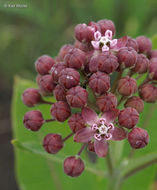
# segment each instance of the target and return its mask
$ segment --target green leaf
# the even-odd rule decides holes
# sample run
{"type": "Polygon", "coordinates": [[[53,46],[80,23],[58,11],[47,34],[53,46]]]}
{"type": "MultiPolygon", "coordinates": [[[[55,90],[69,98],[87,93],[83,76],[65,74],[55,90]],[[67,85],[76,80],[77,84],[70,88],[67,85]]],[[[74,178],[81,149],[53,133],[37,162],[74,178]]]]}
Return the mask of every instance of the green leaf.
{"type": "MultiPolygon", "coordinates": [[[[24,127],[22,122],[23,116],[26,112],[31,110],[24,106],[21,100],[21,95],[23,91],[27,88],[32,87],[36,87],[35,83],[25,80],[16,77],[15,80],[13,97],[12,104],[12,111],[13,133],[14,139],[12,142],[15,146],[15,159],[16,173],[18,182],[20,189],[25,190],[34,190],[36,189],[41,190],[60,189],[58,190],[74,189],[79,190],[84,187],[84,183],[90,190],[99,189],[103,189],[106,184],[105,175],[101,171],[105,169],[105,164],[104,159],[100,159],[95,162],[97,163],[91,162],[87,153],[88,152],[83,153],[83,159],[85,160],[87,168],[80,177],[76,178],[70,178],[64,174],[62,167],[62,163],[65,157],[71,155],[75,155],[79,150],[81,146],[79,143],[74,143],[72,138],[67,140],[66,145],[60,153],[56,155],[50,155],[43,150],[42,145],[42,140],[46,134],[51,133],[61,133],[63,137],[67,136],[71,132],[67,124],[67,122],[63,123],[56,122],[44,124],[44,125],[39,132],[33,132],[29,131],[24,127]]],[[[42,112],[45,119],[49,119],[51,117],[50,112],[50,105],[40,105],[32,109],[40,109],[42,112]]],[[[53,97],[47,99],[54,101],[53,97]]]]}

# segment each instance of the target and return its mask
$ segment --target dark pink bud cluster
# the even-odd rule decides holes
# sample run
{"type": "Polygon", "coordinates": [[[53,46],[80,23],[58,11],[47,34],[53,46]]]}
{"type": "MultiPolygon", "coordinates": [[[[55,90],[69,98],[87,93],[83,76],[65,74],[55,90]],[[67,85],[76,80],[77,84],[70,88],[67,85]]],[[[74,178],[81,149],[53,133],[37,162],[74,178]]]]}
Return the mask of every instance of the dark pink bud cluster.
{"type": "Polygon", "coordinates": [[[75,177],[79,176],[84,171],[85,165],[81,158],[81,154],[84,149],[88,149],[99,157],[105,157],[108,153],[110,146],[110,141],[119,141],[127,139],[132,148],[136,149],[145,147],[149,141],[147,130],[137,127],[140,115],[144,108],[144,102],[152,103],[157,101],[157,50],[152,50],[152,44],[149,38],[144,36],[140,36],[134,39],[125,35],[119,39],[115,38],[116,29],[114,23],[110,20],[104,19],[97,22],[92,21],[87,24],[79,24],[75,27],[74,32],[75,39],[73,44],[66,44],[62,46],[56,58],[51,58],[50,56],[44,55],[38,58],[35,63],[35,67],[37,72],[36,82],[39,89],[32,88],[26,89],[22,95],[22,100],[25,105],[32,108],[38,104],[48,104],[51,118],[43,118],[42,113],[38,110],[29,111],[24,116],[23,122],[25,127],[30,130],[35,131],[41,130],[47,122],[53,122],[51,126],[56,127],[54,122],[62,122],[63,128],[72,130],[70,134],[63,138],[63,134],[53,133],[48,133],[43,139],[43,146],[46,152],[50,154],[55,154],[62,150],[67,139],[73,136],[73,143],[82,143],[81,149],[77,151],[75,155],[70,156],[65,159],[63,165],[64,171],[68,176],[75,177]],[[53,102],[49,102],[48,95],[52,97],[53,102]],[[69,127],[66,126],[68,123],[69,127]]]}

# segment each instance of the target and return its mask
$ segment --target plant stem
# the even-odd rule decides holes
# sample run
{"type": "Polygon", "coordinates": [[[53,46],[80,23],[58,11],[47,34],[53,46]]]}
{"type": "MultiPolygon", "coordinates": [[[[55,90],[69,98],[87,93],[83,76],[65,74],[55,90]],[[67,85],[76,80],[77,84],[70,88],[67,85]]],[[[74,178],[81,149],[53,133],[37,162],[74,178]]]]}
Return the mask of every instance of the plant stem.
{"type": "Polygon", "coordinates": [[[106,157],[106,160],[108,169],[108,173],[111,177],[112,176],[114,168],[113,169],[113,164],[112,159],[110,154],[110,150],[109,148],[108,153],[106,157]]]}
{"type": "Polygon", "coordinates": [[[81,148],[77,155],[80,156],[85,147],[86,147],[86,143],[84,143],[81,148]]]}
{"type": "Polygon", "coordinates": [[[56,120],[54,119],[49,119],[45,120],[45,122],[51,122],[56,120]]]}
{"type": "Polygon", "coordinates": [[[115,93],[117,88],[118,82],[120,79],[123,73],[123,69],[122,71],[121,69],[117,76],[112,87],[111,92],[114,93],[115,93]]]}
{"type": "Polygon", "coordinates": [[[122,96],[119,101],[117,106],[119,106],[127,97],[126,96],[122,96]]]}
{"type": "Polygon", "coordinates": [[[72,136],[74,135],[74,133],[70,133],[69,135],[65,137],[62,141],[64,142],[72,136]]]}

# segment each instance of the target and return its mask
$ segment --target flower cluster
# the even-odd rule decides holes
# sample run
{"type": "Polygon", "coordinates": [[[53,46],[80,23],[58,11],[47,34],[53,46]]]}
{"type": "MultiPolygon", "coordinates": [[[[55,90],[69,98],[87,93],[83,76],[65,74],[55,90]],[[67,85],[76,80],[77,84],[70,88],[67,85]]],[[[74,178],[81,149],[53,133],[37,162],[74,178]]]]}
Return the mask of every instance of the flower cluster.
{"type": "Polygon", "coordinates": [[[29,107],[33,107],[37,104],[50,104],[51,119],[44,119],[42,113],[38,110],[27,112],[24,116],[23,122],[26,128],[33,131],[38,131],[42,127],[44,123],[56,121],[61,122],[68,120],[68,124],[72,132],[69,136],[63,138],[60,134],[51,133],[46,135],[43,140],[43,146],[46,151],[51,154],[55,154],[61,150],[64,146],[65,141],[69,138],[73,136],[74,143],[82,143],[82,147],[77,154],[66,158],[64,162],[64,172],[68,175],[74,177],[79,176],[85,168],[84,163],[80,156],[83,150],[87,148],[90,151],[96,153],[98,157],[106,157],[108,150],[110,141],[119,141],[127,139],[132,148],[137,149],[145,147],[149,141],[147,130],[137,127],[139,115],[143,110],[145,102],[151,103],[157,101],[157,50],[152,50],[152,45],[151,40],[144,36],[140,36],[135,39],[125,36],[119,39],[114,38],[116,32],[114,24],[111,20],[104,19],[97,22],[91,22],[87,25],[85,24],[78,24],[75,28],[75,39],[74,44],[67,44],[62,46],[56,58],[45,55],[38,58],[35,63],[35,67],[38,74],[36,79],[39,89],[30,88],[24,91],[22,98],[24,104],[29,107]],[[44,100],[43,96],[54,96],[57,102],[53,103],[44,100]],[[147,77],[139,85],[138,80],[144,75],[147,77]],[[75,108],[75,114],[73,111],[75,108]]]}

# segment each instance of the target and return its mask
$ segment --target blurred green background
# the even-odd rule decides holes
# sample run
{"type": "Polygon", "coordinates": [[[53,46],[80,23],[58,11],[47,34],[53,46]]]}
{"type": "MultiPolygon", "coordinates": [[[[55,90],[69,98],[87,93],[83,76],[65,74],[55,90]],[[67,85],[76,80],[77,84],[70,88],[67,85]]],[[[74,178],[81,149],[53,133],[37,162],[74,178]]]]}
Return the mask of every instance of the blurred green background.
{"type": "Polygon", "coordinates": [[[105,18],[113,20],[115,23],[118,37],[122,35],[128,35],[134,37],[138,35],[146,35],[149,37],[153,36],[157,31],[157,0],[40,0],[36,1],[26,0],[0,0],[0,148],[2,153],[0,157],[0,165],[2,166],[0,169],[0,174],[1,178],[0,189],[6,190],[10,189],[15,190],[17,189],[13,176],[13,158],[12,149],[10,143],[11,136],[10,123],[10,102],[12,90],[13,78],[17,74],[25,78],[34,79],[35,74],[34,63],[37,57],[43,54],[47,54],[52,56],[56,55],[60,47],[64,44],[73,42],[73,32],[74,26],[78,23],[87,23],[92,20],[95,21],[105,18]],[[24,8],[16,8],[17,4],[27,6],[24,8]],[[14,5],[11,7],[8,5],[14,5]]]}

